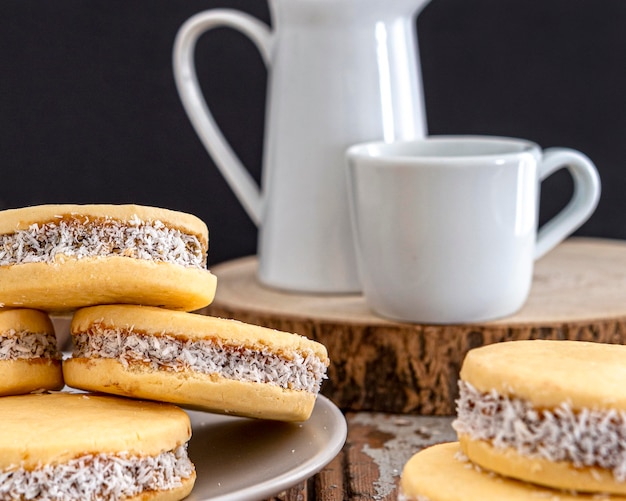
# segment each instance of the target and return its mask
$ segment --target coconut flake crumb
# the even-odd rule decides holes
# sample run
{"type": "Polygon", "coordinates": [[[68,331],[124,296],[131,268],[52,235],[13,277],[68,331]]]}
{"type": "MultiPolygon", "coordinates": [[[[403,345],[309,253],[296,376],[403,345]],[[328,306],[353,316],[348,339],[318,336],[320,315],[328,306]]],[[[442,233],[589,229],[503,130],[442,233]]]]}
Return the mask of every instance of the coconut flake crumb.
{"type": "Polygon", "coordinates": [[[194,467],[188,456],[186,445],[181,445],[174,450],[165,452],[155,456],[139,457],[126,454],[114,455],[107,454],[85,455],[71,460],[65,463],[47,465],[31,470],[15,467],[0,471],[0,499],[42,499],[53,501],[93,500],[114,501],[137,495],[148,491],[172,489],[181,485],[183,480],[193,475],[194,467]]]}
{"type": "Polygon", "coordinates": [[[452,425],[458,433],[467,434],[474,439],[490,441],[495,448],[513,448],[521,455],[546,459],[550,461],[570,461],[576,467],[599,467],[612,471],[614,478],[620,482],[626,481],[626,412],[617,410],[573,409],[566,401],[553,409],[537,409],[528,401],[498,394],[494,389],[488,393],[481,393],[468,382],[459,381],[460,395],[457,401],[457,418],[452,425]]]}
{"type": "Polygon", "coordinates": [[[42,224],[33,224],[27,229],[17,231],[13,233],[0,235],[0,266],[30,263],[53,263],[58,259],[68,256],[78,259],[113,255],[178,264],[187,267],[206,268],[206,251],[196,236],[168,227],[161,221],[142,221],[135,215],[128,221],[124,222],[110,218],[91,218],[74,216],[42,224]]]}
{"type": "Polygon", "coordinates": [[[61,360],[61,355],[57,349],[57,343],[54,335],[47,333],[35,333],[27,331],[18,331],[11,329],[0,334],[0,360],[33,359],[37,358],[46,359],[61,360]]]}
{"type": "Polygon", "coordinates": [[[271,384],[286,389],[318,393],[322,382],[326,377],[327,364],[311,351],[300,353],[295,351],[284,356],[280,356],[267,349],[258,350],[245,347],[225,344],[218,339],[186,340],[165,335],[161,336],[149,336],[94,324],[91,331],[74,335],[74,358],[92,358],[97,357],[117,359],[126,367],[135,363],[149,364],[152,369],[176,372],[189,371],[205,374],[215,374],[228,379],[250,382],[271,384]]]}

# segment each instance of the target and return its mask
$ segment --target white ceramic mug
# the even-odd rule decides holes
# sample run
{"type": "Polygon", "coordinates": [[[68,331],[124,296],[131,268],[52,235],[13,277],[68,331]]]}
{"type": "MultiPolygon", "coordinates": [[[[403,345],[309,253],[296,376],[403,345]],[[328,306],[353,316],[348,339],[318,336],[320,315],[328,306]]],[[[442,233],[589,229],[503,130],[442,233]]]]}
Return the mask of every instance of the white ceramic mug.
{"type": "Polygon", "coordinates": [[[376,313],[396,320],[421,323],[464,323],[488,320],[511,315],[524,305],[530,290],[534,262],[578,228],[594,211],[600,196],[600,180],[594,164],[583,154],[571,149],[551,148],[544,151],[536,144],[520,139],[483,136],[434,136],[421,140],[387,143],[382,142],[355,145],[347,151],[349,195],[356,243],[359,274],[367,302],[376,313]],[[574,194],[566,207],[537,231],[540,182],[561,167],[568,169],[574,179],[574,194]]]}
{"type": "Polygon", "coordinates": [[[426,125],[415,23],[415,17],[429,0],[269,0],[272,27],[242,12],[230,9],[212,9],[193,16],[181,26],[174,45],[173,66],[176,84],[183,104],[202,142],[259,229],[259,279],[266,285],[292,291],[323,293],[356,292],[360,290],[351,231],[344,167],[344,154],[348,145],[375,137],[397,140],[423,137],[426,125]],[[194,54],[195,42],[207,31],[225,27],[235,29],[248,36],[257,46],[269,70],[262,183],[257,185],[222,134],[208,107],[196,76],[194,54]]]}

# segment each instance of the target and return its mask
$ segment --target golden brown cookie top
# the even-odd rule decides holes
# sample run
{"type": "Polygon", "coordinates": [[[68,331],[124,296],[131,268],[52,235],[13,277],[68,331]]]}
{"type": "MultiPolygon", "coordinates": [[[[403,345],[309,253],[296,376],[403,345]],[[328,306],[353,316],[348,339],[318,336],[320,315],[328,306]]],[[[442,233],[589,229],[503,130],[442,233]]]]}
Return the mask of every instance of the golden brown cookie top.
{"type": "Polygon", "coordinates": [[[503,396],[516,397],[530,401],[536,407],[554,407],[566,402],[575,409],[611,409],[626,410],[626,346],[579,341],[525,340],[491,344],[469,351],[463,363],[460,375],[461,380],[468,382],[480,392],[494,391],[503,396]]]}
{"type": "Polygon", "coordinates": [[[117,221],[128,222],[137,219],[148,222],[160,221],[169,227],[175,228],[198,236],[202,236],[205,244],[208,237],[208,232],[205,222],[193,215],[182,212],[161,208],[131,204],[116,205],[112,204],[60,204],[58,205],[43,205],[4,210],[0,212],[0,234],[6,234],[29,228],[33,224],[41,224],[66,219],[76,218],[81,219],[88,218],[92,219],[109,218],[117,221]]]}
{"type": "Polygon", "coordinates": [[[22,309],[0,308],[0,336],[12,332],[16,333],[25,332],[48,334],[54,335],[55,334],[53,325],[47,313],[38,310],[30,309],[22,309]]]}
{"type": "Polygon", "coordinates": [[[127,453],[133,455],[152,456],[171,450],[188,441],[191,435],[190,419],[184,411],[173,405],[107,396],[73,393],[51,393],[47,394],[33,394],[0,398],[0,414],[2,422],[0,429],[0,469],[19,465],[30,469],[37,465],[62,462],[88,454],[106,453],[111,454],[127,453]]]}
{"type": "Polygon", "coordinates": [[[312,352],[324,362],[328,362],[328,355],[325,346],[303,336],[228,319],[219,318],[198,314],[171,311],[154,307],[127,305],[108,305],[85,308],[77,311],[72,321],[71,330],[73,335],[88,331],[94,336],[104,329],[119,329],[138,334],[142,333],[155,336],[169,336],[192,340],[218,340],[222,343],[254,349],[268,349],[279,353],[300,352],[312,352]]]}

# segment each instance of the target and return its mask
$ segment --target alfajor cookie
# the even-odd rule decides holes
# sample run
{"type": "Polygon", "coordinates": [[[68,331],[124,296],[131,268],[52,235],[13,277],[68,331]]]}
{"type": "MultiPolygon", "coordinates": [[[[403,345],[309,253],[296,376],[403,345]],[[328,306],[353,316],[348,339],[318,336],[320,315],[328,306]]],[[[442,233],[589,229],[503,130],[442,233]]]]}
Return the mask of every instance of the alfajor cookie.
{"type": "Polygon", "coordinates": [[[75,313],[71,326],[74,350],[71,358],[64,361],[64,375],[67,384],[76,388],[169,402],[215,412],[258,418],[292,421],[303,421],[310,417],[329,363],[325,347],[302,336],[229,320],[190,313],[169,311],[157,308],[125,305],[83,308],[75,313]]]}
{"type": "Polygon", "coordinates": [[[63,381],[61,363],[61,355],[57,348],[57,343],[52,322],[46,313],[37,310],[25,309],[0,309],[0,396],[23,394],[43,389],[50,390],[57,390],[63,387],[63,381]]]}
{"type": "Polygon", "coordinates": [[[626,494],[626,354],[626,346],[584,342],[535,340],[500,343],[471,350],[465,358],[460,375],[460,394],[457,404],[457,418],[454,424],[463,450],[471,460],[482,467],[511,477],[567,490],[626,494]]]}
{"type": "Polygon", "coordinates": [[[6,306],[33,308],[49,311],[70,311],[76,308],[98,304],[121,303],[154,305],[179,310],[192,311],[208,305],[214,298],[216,279],[207,269],[208,229],[201,220],[189,214],[158,208],[133,205],[44,205],[0,211],[0,303],[6,306]]]}
{"type": "Polygon", "coordinates": [[[53,393],[5,397],[0,400],[0,415],[2,419],[0,430],[0,499],[24,499],[60,501],[97,499],[111,501],[173,501],[182,499],[190,493],[196,480],[195,468],[187,454],[187,443],[191,435],[190,420],[184,411],[172,405],[106,396],[73,393],[53,393]]]}
{"type": "Polygon", "coordinates": [[[434,445],[421,451],[412,456],[404,467],[401,476],[399,501],[521,501],[538,500],[561,501],[625,500],[624,496],[598,496],[594,494],[579,494],[554,490],[500,476],[482,469],[470,462],[460,449],[458,442],[434,445]]]}

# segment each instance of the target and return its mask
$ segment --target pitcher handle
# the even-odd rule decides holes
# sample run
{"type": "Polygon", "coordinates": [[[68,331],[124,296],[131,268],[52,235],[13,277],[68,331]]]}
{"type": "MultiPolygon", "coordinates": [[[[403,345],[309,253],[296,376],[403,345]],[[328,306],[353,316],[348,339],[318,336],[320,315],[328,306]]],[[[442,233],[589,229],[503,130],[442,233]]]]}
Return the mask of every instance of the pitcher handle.
{"type": "Polygon", "coordinates": [[[250,15],[231,9],[214,9],[193,15],[180,27],[175,40],[173,51],[173,69],[177,89],[184,107],[197,134],[213,158],[218,168],[252,220],[258,226],[261,220],[263,197],[259,186],[225,139],[207,105],[198,83],[194,60],[194,52],[197,40],[204,32],[217,27],[229,27],[240,31],[251,39],[257,47],[266,65],[269,66],[272,41],[272,34],[268,26],[250,15]]]}
{"type": "Polygon", "coordinates": [[[543,159],[539,169],[539,181],[543,180],[556,171],[562,168],[566,168],[572,176],[574,184],[574,192],[570,201],[560,212],[541,227],[537,235],[537,240],[535,248],[535,260],[541,257],[572,233],[588,219],[595,209],[598,203],[601,189],[599,176],[595,166],[588,157],[578,151],[566,148],[549,148],[544,151],[543,159]]]}

